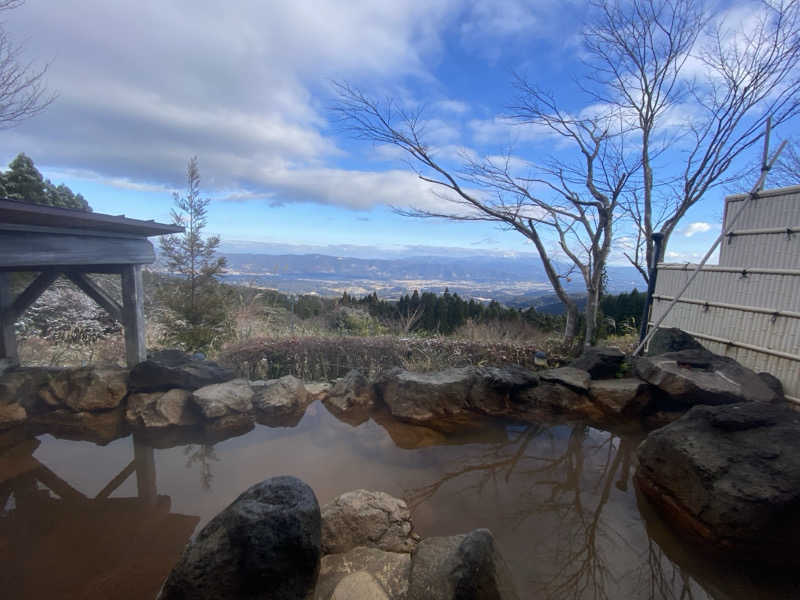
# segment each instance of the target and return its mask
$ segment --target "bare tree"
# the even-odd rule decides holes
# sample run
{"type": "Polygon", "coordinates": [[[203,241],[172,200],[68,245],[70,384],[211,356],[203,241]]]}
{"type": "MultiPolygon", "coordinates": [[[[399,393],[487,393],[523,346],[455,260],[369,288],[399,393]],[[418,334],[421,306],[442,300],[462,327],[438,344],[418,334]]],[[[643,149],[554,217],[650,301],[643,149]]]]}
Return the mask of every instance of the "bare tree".
{"type": "Polygon", "coordinates": [[[573,165],[555,160],[543,165],[525,165],[523,174],[513,167],[510,154],[503,159],[471,159],[465,156],[460,170],[451,169],[438,159],[435,150],[424,141],[424,123],[421,112],[409,112],[390,99],[380,103],[347,84],[336,84],[339,100],[334,110],[355,137],[402,148],[409,156],[412,167],[422,180],[441,190],[442,210],[414,208],[397,211],[408,216],[441,218],[460,221],[487,221],[499,223],[522,234],[535,245],[552,288],[566,308],[565,342],[572,343],[578,332],[578,307],[563,285],[563,280],[577,270],[583,279],[587,295],[584,339],[586,344],[594,343],[597,310],[603,272],[611,247],[614,223],[628,174],[623,170],[620,151],[614,143],[619,136],[608,115],[583,118],[561,112],[547,96],[520,82],[523,97],[513,116],[520,124],[539,124],[570,144],[579,158],[573,165]],[[567,272],[561,272],[556,258],[562,258],[572,263],[567,272]],[[550,239],[556,240],[555,252],[547,245],[550,239]]]}
{"type": "MultiPolygon", "coordinates": [[[[38,67],[22,58],[23,48],[11,39],[4,25],[0,22],[0,129],[7,129],[13,127],[22,121],[38,114],[53,102],[55,96],[47,91],[44,80],[48,66],[38,67]]],[[[25,0],[0,0],[0,13],[21,6],[25,0]]]]}
{"type": "Polygon", "coordinates": [[[583,34],[591,75],[581,82],[583,90],[595,101],[618,108],[629,120],[641,150],[641,177],[627,197],[627,207],[637,226],[639,240],[628,257],[648,281],[648,266],[654,258],[653,232],[662,232],[665,244],[687,211],[712,189],[731,182],[742,174],[732,168],[737,158],[763,136],[765,122],[771,115],[773,127],[787,122],[800,111],[800,80],[796,66],[800,57],[800,3],[796,0],[767,0],[750,4],[752,18],[733,24],[717,19],[696,0],[593,0],[591,22],[583,34]]]}
{"type": "Polygon", "coordinates": [[[788,145],[775,167],[773,183],[780,186],[789,186],[800,185],[800,148],[796,142],[788,145]]]}

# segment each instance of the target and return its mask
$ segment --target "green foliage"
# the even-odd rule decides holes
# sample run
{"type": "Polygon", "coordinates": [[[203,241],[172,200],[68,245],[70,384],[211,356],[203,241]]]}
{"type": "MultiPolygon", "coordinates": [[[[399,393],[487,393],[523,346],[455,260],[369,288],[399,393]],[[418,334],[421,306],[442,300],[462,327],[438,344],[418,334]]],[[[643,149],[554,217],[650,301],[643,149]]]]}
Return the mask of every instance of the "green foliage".
{"type": "Polygon", "coordinates": [[[406,294],[396,302],[380,300],[375,292],[359,299],[344,293],[340,301],[341,305],[366,309],[371,316],[388,323],[399,323],[405,332],[424,332],[450,335],[468,322],[477,323],[495,322],[518,323],[526,322],[546,331],[554,331],[563,325],[563,316],[540,313],[531,307],[525,310],[508,308],[493,300],[487,304],[471,299],[467,301],[446,289],[441,296],[431,292],[420,293],[416,290],[410,295],[406,294]]]}
{"type": "Polygon", "coordinates": [[[611,333],[620,334],[625,334],[638,331],[646,298],[646,293],[633,288],[632,292],[615,295],[605,295],[601,297],[600,303],[601,317],[597,321],[602,324],[599,332],[602,337],[611,333]]]}
{"type": "Polygon", "coordinates": [[[385,329],[381,325],[376,318],[366,311],[362,309],[345,306],[340,306],[332,313],[331,326],[336,332],[342,335],[369,336],[385,333],[385,329]]]}
{"type": "Polygon", "coordinates": [[[200,179],[197,158],[189,159],[187,170],[187,196],[182,196],[176,193],[173,197],[175,206],[171,212],[173,224],[185,227],[185,233],[162,237],[160,243],[170,273],[177,276],[171,284],[160,287],[160,299],[167,311],[162,320],[166,330],[166,341],[190,351],[207,349],[213,345],[218,345],[230,334],[231,326],[228,314],[229,290],[220,284],[216,277],[224,271],[225,258],[215,256],[220,240],[218,236],[203,238],[202,233],[207,223],[206,212],[210,200],[201,198],[199,190],[200,179]]]}
{"type": "Polygon", "coordinates": [[[44,178],[35,166],[33,160],[21,152],[9,165],[9,169],[0,176],[0,192],[6,197],[13,200],[55,207],[77,209],[87,211],[91,210],[87,202],[81,194],[75,194],[68,186],[61,184],[57,186],[44,178]]]}

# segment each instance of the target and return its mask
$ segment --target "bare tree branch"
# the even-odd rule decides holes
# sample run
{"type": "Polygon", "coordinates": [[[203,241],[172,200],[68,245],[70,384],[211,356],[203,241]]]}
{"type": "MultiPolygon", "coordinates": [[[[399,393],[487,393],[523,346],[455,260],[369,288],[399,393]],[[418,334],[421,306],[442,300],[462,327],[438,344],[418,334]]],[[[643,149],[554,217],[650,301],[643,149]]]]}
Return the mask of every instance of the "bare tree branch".
{"type": "Polygon", "coordinates": [[[800,6],[797,0],[780,0],[760,3],[756,26],[712,21],[712,15],[694,0],[593,0],[592,24],[585,30],[586,61],[592,72],[581,86],[593,99],[615,107],[629,119],[641,150],[641,182],[631,186],[626,197],[627,211],[638,227],[641,244],[629,258],[644,276],[653,260],[653,234],[660,230],[666,242],[688,210],[711,190],[734,180],[739,174],[730,170],[737,158],[761,139],[768,116],[776,127],[800,113],[800,81],[797,66],[800,55],[800,6]],[[662,165],[657,160],[669,144],[686,152],[676,176],[674,155],[662,165]]]}
{"type": "MultiPolygon", "coordinates": [[[[12,41],[4,26],[0,22],[0,129],[7,129],[15,126],[24,120],[33,117],[49,106],[55,99],[55,95],[47,91],[44,80],[49,66],[37,67],[32,62],[25,62],[22,58],[23,48],[12,41]]],[[[24,4],[23,0],[1,0],[0,5],[0,12],[16,8],[24,4]]]]}
{"type": "Polygon", "coordinates": [[[401,108],[391,99],[379,103],[347,83],[334,84],[340,100],[333,110],[339,121],[354,137],[399,147],[413,159],[415,170],[421,180],[440,190],[435,196],[442,200],[442,210],[415,207],[396,210],[400,215],[428,218],[441,218],[459,221],[487,221],[496,222],[520,233],[535,245],[553,290],[567,309],[566,339],[571,342],[577,331],[577,306],[564,287],[564,274],[559,272],[555,256],[545,240],[554,239],[559,251],[582,276],[587,293],[585,343],[594,343],[602,276],[611,246],[615,213],[621,209],[620,199],[629,175],[621,167],[619,151],[611,146],[618,135],[607,126],[608,115],[591,118],[574,118],[558,111],[553,101],[519,78],[521,101],[512,118],[521,125],[541,125],[572,144],[582,161],[576,166],[553,161],[548,165],[529,165],[529,173],[514,173],[510,153],[503,158],[465,159],[462,169],[457,172],[442,165],[424,140],[421,129],[422,116],[419,111],[411,113],[401,108]]]}

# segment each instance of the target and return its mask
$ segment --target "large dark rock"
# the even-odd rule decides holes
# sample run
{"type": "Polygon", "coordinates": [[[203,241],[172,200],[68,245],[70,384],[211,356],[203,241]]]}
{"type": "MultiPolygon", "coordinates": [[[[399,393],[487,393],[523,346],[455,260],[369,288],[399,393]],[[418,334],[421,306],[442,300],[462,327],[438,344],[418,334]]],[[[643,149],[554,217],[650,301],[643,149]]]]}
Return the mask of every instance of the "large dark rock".
{"type": "Polygon", "coordinates": [[[539,376],[542,381],[549,382],[565,386],[582,393],[588,392],[590,379],[589,373],[582,369],[572,366],[568,366],[539,372],[539,376]]]}
{"type": "Polygon", "coordinates": [[[590,347],[585,349],[582,355],[570,363],[570,366],[587,371],[593,379],[605,379],[615,377],[620,370],[625,359],[625,354],[617,348],[601,347],[590,347]]]}
{"type": "Polygon", "coordinates": [[[678,420],[650,434],[639,447],[636,480],[640,489],[675,527],[707,542],[718,549],[761,561],[800,564],[800,414],[785,405],[769,405],[757,403],[744,403],[725,406],[696,406],[678,420]]]}
{"type": "Polygon", "coordinates": [[[489,530],[478,529],[466,534],[449,537],[435,537],[422,540],[413,555],[407,600],[501,600],[518,598],[506,566],[495,545],[494,538],[489,530]]]}
{"type": "Polygon", "coordinates": [[[671,402],[686,406],[698,404],[715,405],[728,404],[746,401],[767,402],[778,402],[780,398],[774,389],[753,371],[744,367],[731,358],[718,355],[706,350],[683,350],[662,354],[657,356],[639,357],[634,361],[634,374],[659,389],[671,402]]]}
{"type": "Polygon", "coordinates": [[[611,417],[636,417],[642,415],[649,405],[651,399],[650,386],[638,378],[616,378],[610,379],[594,380],[590,382],[589,396],[594,405],[611,417]]]}
{"type": "Polygon", "coordinates": [[[452,420],[456,416],[464,416],[468,411],[468,400],[470,391],[475,382],[474,368],[453,368],[433,373],[422,373],[412,372],[401,369],[393,369],[382,374],[377,383],[382,398],[395,418],[418,424],[428,424],[440,420],[452,420]]]}
{"type": "Polygon", "coordinates": [[[759,372],[758,375],[761,379],[775,394],[776,398],[780,401],[785,400],[785,396],[783,386],[780,380],[772,374],[765,372],[759,372]]]}
{"type": "Polygon", "coordinates": [[[517,407],[522,417],[537,420],[556,414],[564,415],[571,418],[587,419],[593,421],[602,421],[606,416],[601,406],[592,401],[588,394],[580,392],[576,388],[553,381],[545,381],[539,385],[521,392],[517,399],[517,407]]]}
{"type": "Polygon", "coordinates": [[[477,414],[504,416],[515,413],[514,403],[517,395],[538,383],[537,375],[519,367],[496,368],[471,366],[430,373],[411,372],[401,369],[393,369],[382,374],[376,383],[380,396],[395,418],[436,428],[446,432],[461,429],[477,414]]]}
{"type": "Polygon", "coordinates": [[[704,348],[694,337],[678,328],[659,328],[653,335],[648,345],[647,356],[654,356],[670,352],[677,352],[683,350],[703,350],[704,348]]]}
{"type": "Polygon", "coordinates": [[[169,575],[159,595],[160,600],[250,599],[293,600],[305,599],[313,593],[320,564],[320,512],[316,497],[310,487],[296,478],[284,476],[270,479],[255,485],[242,494],[228,507],[211,520],[185,549],[178,563],[169,575]]]}
{"type": "Polygon", "coordinates": [[[228,381],[235,377],[235,373],[230,369],[221,366],[211,361],[197,359],[187,354],[177,350],[164,350],[149,354],[148,359],[135,366],[130,373],[128,384],[130,390],[143,392],[166,391],[173,388],[179,388],[193,390],[212,384],[228,381]]]}

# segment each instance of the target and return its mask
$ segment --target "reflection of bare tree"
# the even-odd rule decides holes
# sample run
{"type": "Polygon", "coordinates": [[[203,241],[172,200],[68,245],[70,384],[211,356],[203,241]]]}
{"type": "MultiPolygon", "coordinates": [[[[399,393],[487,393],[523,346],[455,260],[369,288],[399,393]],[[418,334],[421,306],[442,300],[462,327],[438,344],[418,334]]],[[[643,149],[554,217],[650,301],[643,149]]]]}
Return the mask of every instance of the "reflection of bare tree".
{"type": "Polygon", "coordinates": [[[661,549],[652,539],[648,539],[648,551],[646,568],[647,578],[648,598],[652,600],[658,599],[671,600],[694,600],[697,585],[691,577],[684,569],[668,560],[661,549]]]}
{"type": "Polygon", "coordinates": [[[575,428],[567,452],[571,456],[564,484],[559,485],[557,481],[552,482],[552,497],[541,507],[546,511],[553,502],[564,544],[557,545],[559,570],[541,586],[548,597],[557,598],[588,598],[603,599],[608,598],[609,581],[613,576],[606,561],[608,542],[625,542],[624,538],[611,528],[607,522],[601,519],[602,512],[608,501],[611,488],[624,457],[631,454],[632,446],[628,440],[622,439],[617,445],[613,436],[590,449],[596,452],[605,451],[603,467],[594,484],[594,492],[600,491],[594,507],[585,507],[582,501],[583,488],[582,471],[586,438],[586,429],[582,428],[578,436],[575,428]]]}
{"type": "Polygon", "coordinates": [[[491,446],[486,451],[451,470],[446,471],[439,479],[425,486],[410,491],[407,496],[412,509],[432,498],[444,485],[461,480],[465,485],[459,490],[481,493],[488,482],[496,482],[501,477],[508,484],[513,475],[517,483],[523,483],[522,491],[515,504],[518,508],[510,515],[516,530],[531,516],[539,521],[549,516],[555,521],[559,539],[553,541],[557,568],[542,581],[531,582],[536,589],[533,596],[552,598],[590,598],[598,600],[608,599],[614,576],[609,566],[611,556],[623,546],[628,547],[628,542],[602,515],[615,480],[617,488],[625,490],[628,484],[634,440],[597,432],[591,433],[585,425],[573,425],[566,440],[555,439],[552,428],[532,424],[509,436],[509,441],[491,446]]]}
{"type": "Polygon", "coordinates": [[[213,477],[210,461],[214,461],[218,462],[220,460],[216,455],[213,444],[203,444],[199,445],[189,445],[184,448],[184,453],[187,457],[186,468],[190,469],[196,464],[200,464],[201,474],[201,480],[202,488],[207,491],[211,489],[211,484],[213,477]]]}
{"type": "Polygon", "coordinates": [[[488,451],[480,456],[476,460],[444,474],[439,479],[425,486],[407,491],[406,496],[407,502],[412,511],[418,506],[428,500],[436,494],[442,486],[467,474],[480,474],[480,479],[469,487],[480,493],[487,483],[496,479],[498,475],[503,476],[507,483],[521,459],[526,458],[525,453],[531,441],[546,430],[534,425],[530,425],[520,432],[510,435],[508,441],[492,445],[488,451]]]}

